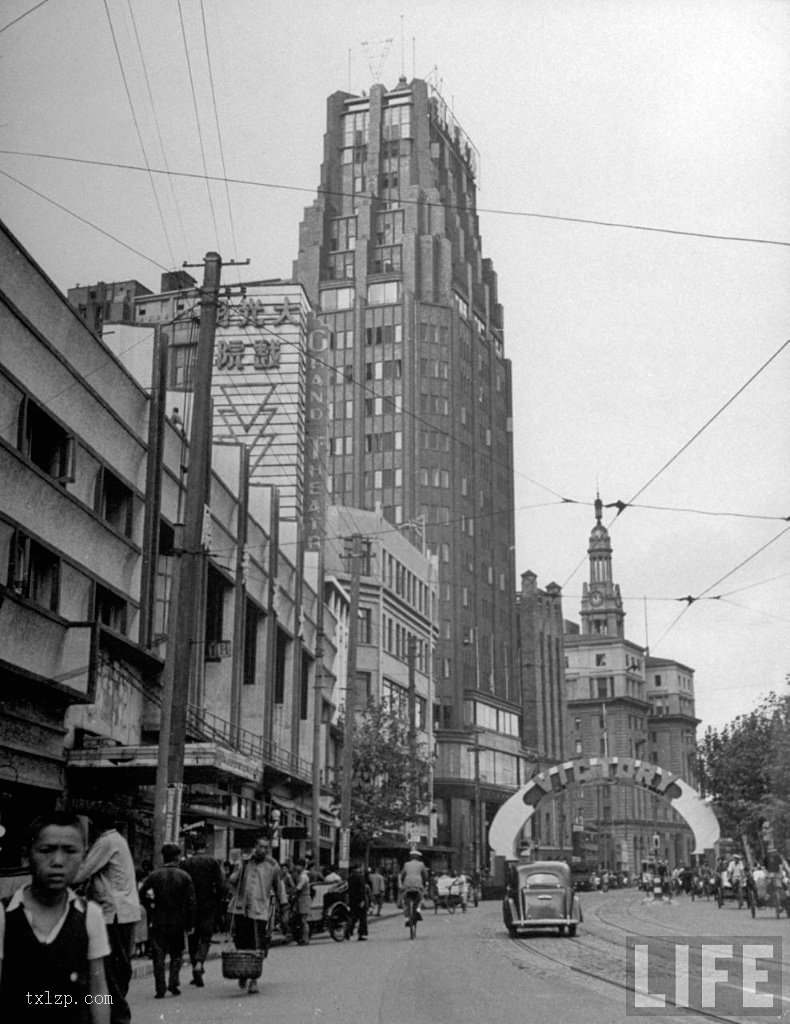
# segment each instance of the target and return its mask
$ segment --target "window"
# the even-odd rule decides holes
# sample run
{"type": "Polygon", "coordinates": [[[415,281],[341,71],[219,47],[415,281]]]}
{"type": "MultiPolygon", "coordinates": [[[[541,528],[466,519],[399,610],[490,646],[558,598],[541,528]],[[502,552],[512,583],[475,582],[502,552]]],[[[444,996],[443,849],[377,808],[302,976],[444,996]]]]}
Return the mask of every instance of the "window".
{"type": "Polygon", "coordinates": [[[127,625],[127,602],[122,598],[98,583],[95,588],[94,607],[94,617],[97,622],[119,633],[126,633],[127,625]]]}
{"type": "Polygon", "coordinates": [[[18,449],[37,467],[61,483],[73,482],[75,449],[74,437],[27,396],[20,404],[18,427],[18,449]]]}
{"type": "Polygon", "coordinates": [[[606,655],[600,653],[595,655],[595,663],[597,667],[604,666],[606,665],[606,655]]]}
{"type": "Polygon", "coordinates": [[[18,594],[53,612],[57,612],[59,607],[60,573],[60,560],[56,555],[23,533],[18,532],[11,547],[8,578],[8,586],[18,594]]]}
{"type": "Polygon", "coordinates": [[[660,675],[655,675],[654,679],[654,683],[656,687],[658,687],[662,686],[662,676],[660,675]]]}
{"type": "Polygon", "coordinates": [[[340,288],[324,289],[320,294],[321,311],[329,311],[351,309],[353,305],[354,295],[354,289],[348,287],[340,288]]]}
{"type": "Polygon", "coordinates": [[[210,661],[220,660],[217,654],[217,645],[223,640],[224,622],[224,605],[226,584],[223,576],[213,568],[209,567],[207,578],[205,628],[205,660],[210,661]]]}
{"type": "Polygon", "coordinates": [[[288,648],[290,642],[286,634],[278,629],[277,634],[275,657],[274,690],[274,704],[283,704],[285,699],[286,667],[288,648]]]}
{"type": "Polygon", "coordinates": [[[373,644],[372,634],[373,636],[372,623],[372,610],[368,608],[359,609],[358,635],[357,639],[360,644],[373,644]]]}
{"type": "Polygon", "coordinates": [[[192,388],[193,373],[196,351],[196,345],[171,345],[169,350],[168,371],[170,387],[177,390],[188,389],[192,388]]]}
{"type": "Polygon", "coordinates": [[[112,527],[126,536],[131,536],[132,530],[133,496],[131,489],[106,467],[102,467],[97,477],[95,510],[112,527]]]}
{"type": "MultiPolygon", "coordinates": [[[[400,301],[401,293],[401,284],[398,280],[368,284],[367,299],[369,305],[376,305],[396,303],[400,301]]],[[[322,293],[322,301],[323,297],[326,293],[322,293]]]]}
{"type": "Polygon", "coordinates": [[[257,639],[259,616],[258,610],[252,602],[247,601],[246,607],[245,640],[242,681],[243,685],[254,685],[256,681],[257,639]]]}

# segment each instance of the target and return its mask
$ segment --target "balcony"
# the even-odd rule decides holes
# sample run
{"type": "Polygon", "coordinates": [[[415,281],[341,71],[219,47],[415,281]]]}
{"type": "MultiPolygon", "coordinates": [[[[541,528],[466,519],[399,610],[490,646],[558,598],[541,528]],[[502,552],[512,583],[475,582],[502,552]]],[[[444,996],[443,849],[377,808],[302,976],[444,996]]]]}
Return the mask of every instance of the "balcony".
{"type": "Polygon", "coordinates": [[[277,770],[283,774],[305,782],[312,782],[312,768],[308,761],[241,727],[236,726],[212,713],[193,705],[187,705],[187,733],[197,739],[208,740],[230,749],[236,750],[267,767],[277,770]]]}

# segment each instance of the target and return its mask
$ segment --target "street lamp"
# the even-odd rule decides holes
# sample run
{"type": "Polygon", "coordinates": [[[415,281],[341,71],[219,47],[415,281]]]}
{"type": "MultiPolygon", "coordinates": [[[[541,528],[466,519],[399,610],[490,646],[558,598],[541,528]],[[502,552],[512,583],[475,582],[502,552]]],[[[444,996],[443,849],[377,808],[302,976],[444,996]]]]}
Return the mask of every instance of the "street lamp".
{"type": "Polygon", "coordinates": [[[480,729],[472,725],[470,732],[473,738],[474,745],[466,749],[474,755],[474,809],[472,818],[473,826],[472,834],[473,846],[473,860],[476,877],[480,877],[481,859],[481,813],[482,809],[480,783],[479,756],[480,752],[479,739],[480,729]]]}

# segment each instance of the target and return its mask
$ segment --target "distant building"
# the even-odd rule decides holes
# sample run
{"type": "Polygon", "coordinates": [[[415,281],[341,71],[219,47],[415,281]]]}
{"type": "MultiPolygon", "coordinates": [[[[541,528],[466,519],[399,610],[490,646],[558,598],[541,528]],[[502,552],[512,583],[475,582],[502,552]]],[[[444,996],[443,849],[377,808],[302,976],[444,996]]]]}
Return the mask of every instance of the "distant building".
{"type": "MultiPolygon", "coordinates": [[[[589,580],[583,584],[580,626],[567,622],[564,640],[567,705],[567,740],[569,756],[629,757],[654,763],[692,782],[691,756],[694,746],[697,720],[693,716],[693,671],[673,662],[648,658],[643,647],[626,639],[622,596],[612,574],[612,547],[608,531],[602,523],[602,502],[597,498],[595,505],[596,522],[588,542],[589,580]],[[666,693],[666,707],[676,712],[663,719],[666,693]]],[[[694,842],[689,828],[664,801],[636,787],[607,784],[570,791],[577,805],[569,810],[575,823],[584,827],[584,833],[577,831],[577,843],[582,840],[586,859],[614,870],[638,871],[642,861],[656,852],[672,864],[689,863],[694,842]]]]}
{"type": "MultiPolygon", "coordinates": [[[[363,708],[369,700],[382,704],[408,727],[413,727],[417,747],[425,758],[434,754],[432,713],[435,682],[432,671],[432,653],[436,640],[435,612],[438,588],[438,570],[435,557],[424,553],[401,531],[389,524],[379,513],[331,505],[328,510],[325,567],[327,579],[335,579],[349,594],[352,586],[352,564],[353,536],[358,533],[361,540],[359,617],[357,629],[356,680],[356,707],[363,708]],[[413,704],[409,688],[413,682],[413,704]]],[[[429,803],[412,831],[424,844],[432,841],[429,803]]],[[[333,702],[336,707],[347,703],[347,680],[344,673],[336,678],[333,702]]],[[[347,649],[347,635],[338,638],[341,651],[347,649]]]]}

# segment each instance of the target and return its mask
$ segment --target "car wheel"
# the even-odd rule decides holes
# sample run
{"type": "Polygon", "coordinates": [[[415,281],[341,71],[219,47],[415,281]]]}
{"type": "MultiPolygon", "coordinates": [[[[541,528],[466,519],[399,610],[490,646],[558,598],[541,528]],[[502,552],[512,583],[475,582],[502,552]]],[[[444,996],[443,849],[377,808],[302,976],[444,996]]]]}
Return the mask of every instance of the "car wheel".
{"type": "Polygon", "coordinates": [[[508,932],[511,938],[513,939],[517,938],[517,930],[512,924],[507,926],[508,932]]]}
{"type": "Polygon", "coordinates": [[[566,934],[566,926],[563,925],[559,927],[559,935],[563,938],[566,934]]]}
{"type": "Polygon", "coordinates": [[[577,933],[577,924],[573,924],[568,927],[568,937],[575,938],[577,933]]]}

